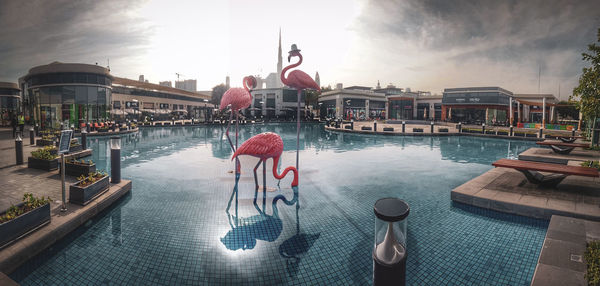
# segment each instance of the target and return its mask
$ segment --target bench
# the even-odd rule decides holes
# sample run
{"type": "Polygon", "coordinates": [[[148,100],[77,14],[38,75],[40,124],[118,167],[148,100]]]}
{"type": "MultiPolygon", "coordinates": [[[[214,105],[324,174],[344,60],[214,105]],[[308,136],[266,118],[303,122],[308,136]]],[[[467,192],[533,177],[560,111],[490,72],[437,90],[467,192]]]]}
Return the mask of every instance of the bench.
{"type": "Polygon", "coordinates": [[[392,127],[384,127],[383,130],[385,132],[393,132],[394,130],[394,128],[392,127]]]}
{"type": "Polygon", "coordinates": [[[373,129],[371,128],[373,127],[363,126],[362,125],[361,130],[365,130],[369,131],[373,129]]]}
{"type": "Polygon", "coordinates": [[[565,178],[570,175],[584,176],[589,177],[599,177],[599,173],[596,168],[562,165],[549,163],[505,159],[504,159],[500,159],[491,164],[495,167],[511,168],[523,173],[530,183],[550,187],[554,187],[560,183],[565,178]],[[551,175],[542,175],[537,171],[552,173],[551,175]]]}
{"type": "Polygon", "coordinates": [[[412,130],[414,133],[418,133],[418,132],[422,133],[423,131],[423,129],[421,128],[412,128],[412,130]]]}
{"type": "Polygon", "coordinates": [[[572,143],[579,139],[583,138],[583,136],[557,136],[558,139],[565,143],[572,143]]]}
{"type": "Polygon", "coordinates": [[[536,142],[536,144],[546,146],[548,146],[556,153],[565,155],[570,153],[575,147],[584,148],[589,147],[589,144],[579,143],[566,143],[558,141],[544,141],[542,142],[536,142]]]}

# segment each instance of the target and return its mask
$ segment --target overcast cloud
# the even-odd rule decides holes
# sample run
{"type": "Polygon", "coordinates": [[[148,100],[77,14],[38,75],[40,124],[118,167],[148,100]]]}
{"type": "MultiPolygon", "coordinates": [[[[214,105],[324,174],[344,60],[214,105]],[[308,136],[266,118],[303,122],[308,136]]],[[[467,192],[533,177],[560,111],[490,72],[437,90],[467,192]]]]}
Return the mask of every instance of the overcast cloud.
{"type": "Polygon", "coordinates": [[[119,0],[97,1],[29,1],[9,0],[0,2],[0,81],[15,81],[32,67],[56,61],[106,64],[109,57],[113,75],[135,78],[140,74],[146,74],[150,81],[173,80],[176,72],[185,74],[187,78],[198,78],[198,89],[208,89],[224,81],[225,75],[230,75],[234,86],[247,74],[267,75],[275,70],[278,31],[281,26],[284,55],[294,42],[304,51],[305,63],[300,67],[310,75],[319,70],[322,84],[336,84],[374,86],[377,82],[439,93],[448,87],[498,85],[517,93],[534,93],[538,91],[538,70],[541,66],[541,92],[557,94],[560,83],[562,99],[570,94],[584,65],[580,55],[595,39],[600,23],[600,0],[572,1],[553,0],[527,1],[406,0],[388,1],[273,1],[135,1],[119,0]]]}

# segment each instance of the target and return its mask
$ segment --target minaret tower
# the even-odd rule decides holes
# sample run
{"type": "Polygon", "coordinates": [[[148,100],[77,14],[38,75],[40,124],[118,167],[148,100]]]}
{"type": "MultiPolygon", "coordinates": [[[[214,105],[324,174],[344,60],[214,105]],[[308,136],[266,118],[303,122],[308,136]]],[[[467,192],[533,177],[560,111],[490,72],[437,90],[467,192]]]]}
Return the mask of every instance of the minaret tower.
{"type": "Polygon", "coordinates": [[[283,87],[283,83],[281,81],[282,63],[282,56],[281,37],[281,29],[280,27],[279,36],[279,44],[278,53],[277,72],[277,77],[278,85],[279,87],[283,87]]]}

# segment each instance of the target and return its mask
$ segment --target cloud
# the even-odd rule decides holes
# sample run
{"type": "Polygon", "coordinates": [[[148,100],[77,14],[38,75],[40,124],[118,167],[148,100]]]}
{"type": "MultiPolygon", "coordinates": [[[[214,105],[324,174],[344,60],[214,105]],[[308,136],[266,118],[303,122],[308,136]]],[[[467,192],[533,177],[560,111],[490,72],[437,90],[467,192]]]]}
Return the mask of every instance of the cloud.
{"type": "Polygon", "coordinates": [[[494,74],[501,71],[508,73],[506,77],[500,77],[496,85],[507,84],[517,92],[537,92],[537,68],[542,67],[543,84],[546,92],[555,92],[559,82],[567,82],[566,85],[574,85],[583,65],[581,54],[591,42],[595,41],[596,32],[600,25],[600,3],[596,0],[574,1],[553,0],[543,1],[495,1],[489,0],[475,1],[461,0],[455,1],[433,0],[399,0],[395,1],[368,1],[355,26],[364,35],[369,35],[373,42],[367,50],[377,46],[388,46],[386,57],[409,63],[399,77],[440,90],[444,88],[435,82],[448,82],[443,78],[415,79],[416,76],[432,77],[426,70],[437,69],[437,74],[459,73],[451,75],[456,81],[453,86],[460,86],[466,83],[489,82],[489,73],[494,74]],[[520,79],[513,74],[521,74],[529,79],[520,79]],[[535,78],[536,84],[532,87],[530,77],[535,78]],[[419,62],[414,60],[415,55],[421,55],[419,62]]]}
{"type": "Polygon", "coordinates": [[[134,64],[135,55],[143,51],[147,42],[148,35],[152,33],[152,27],[131,13],[140,5],[139,1],[116,0],[102,1],[71,1],[67,0],[47,1],[28,1],[11,0],[0,2],[0,71],[0,80],[16,82],[19,77],[25,75],[29,68],[55,61],[91,63],[96,62],[104,66],[108,58],[115,61],[123,59],[129,63],[134,64]]]}

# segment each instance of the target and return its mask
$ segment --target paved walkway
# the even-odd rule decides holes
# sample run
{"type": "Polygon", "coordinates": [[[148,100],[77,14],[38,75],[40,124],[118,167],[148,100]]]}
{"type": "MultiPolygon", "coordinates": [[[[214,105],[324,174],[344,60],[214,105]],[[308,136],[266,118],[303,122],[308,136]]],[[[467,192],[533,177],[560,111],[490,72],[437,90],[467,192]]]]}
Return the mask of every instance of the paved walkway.
{"type": "Polygon", "coordinates": [[[458,202],[509,213],[538,218],[549,219],[554,215],[562,215],[600,221],[600,178],[591,178],[575,176],[566,177],[556,188],[546,188],[529,183],[522,173],[512,169],[502,168],[495,168],[479,176],[452,190],[451,195],[452,200],[458,202]]]}
{"type": "Polygon", "coordinates": [[[587,242],[600,239],[600,222],[596,222],[573,218],[560,216],[552,216],[538,261],[531,286],[587,285],[584,275],[587,267],[584,258],[584,254],[587,242]]]}

